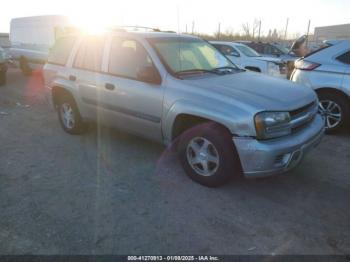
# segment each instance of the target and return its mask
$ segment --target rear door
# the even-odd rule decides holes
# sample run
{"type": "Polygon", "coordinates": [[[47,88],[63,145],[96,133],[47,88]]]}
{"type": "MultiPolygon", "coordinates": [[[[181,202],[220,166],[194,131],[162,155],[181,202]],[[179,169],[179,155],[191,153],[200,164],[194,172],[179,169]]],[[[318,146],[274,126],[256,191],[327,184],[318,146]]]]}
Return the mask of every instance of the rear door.
{"type": "Polygon", "coordinates": [[[98,108],[100,98],[104,89],[104,82],[101,73],[103,59],[105,52],[105,37],[99,36],[100,37],[90,36],[82,40],[74,59],[72,69],[70,70],[69,81],[75,83],[79,99],[79,108],[84,118],[105,122],[104,112],[98,108]]]}

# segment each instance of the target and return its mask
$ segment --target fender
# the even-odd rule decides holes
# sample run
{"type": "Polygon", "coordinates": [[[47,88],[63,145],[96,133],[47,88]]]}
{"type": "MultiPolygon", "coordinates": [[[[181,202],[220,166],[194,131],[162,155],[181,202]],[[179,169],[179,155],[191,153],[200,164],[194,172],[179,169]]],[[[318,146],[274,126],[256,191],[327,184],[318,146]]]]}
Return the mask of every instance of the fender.
{"type": "MultiPolygon", "coordinates": [[[[164,113],[162,124],[163,135],[165,144],[167,144],[171,142],[173,138],[172,132],[176,117],[182,114],[191,115],[211,120],[220,124],[224,126],[231,132],[233,136],[255,136],[255,128],[254,131],[249,123],[242,117],[235,117],[233,112],[225,112],[219,108],[207,107],[203,107],[203,104],[195,103],[192,101],[182,100],[178,100],[170,107],[168,111],[164,113]]],[[[243,114],[239,113],[238,116],[243,114]]]]}

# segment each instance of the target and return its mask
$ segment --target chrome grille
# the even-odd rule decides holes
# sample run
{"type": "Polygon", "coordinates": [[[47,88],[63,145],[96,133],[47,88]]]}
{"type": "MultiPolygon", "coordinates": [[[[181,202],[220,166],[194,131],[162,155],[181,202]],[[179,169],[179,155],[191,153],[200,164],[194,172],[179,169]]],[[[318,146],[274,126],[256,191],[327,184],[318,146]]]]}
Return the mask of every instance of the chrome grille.
{"type": "Polygon", "coordinates": [[[308,126],[310,122],[312,122],[316,115],[318,111],[318,106],[316,101],[313,102],[290,112],[291,120],[291,128],[293,133],[299,132],[300,131],[308,126]]]}

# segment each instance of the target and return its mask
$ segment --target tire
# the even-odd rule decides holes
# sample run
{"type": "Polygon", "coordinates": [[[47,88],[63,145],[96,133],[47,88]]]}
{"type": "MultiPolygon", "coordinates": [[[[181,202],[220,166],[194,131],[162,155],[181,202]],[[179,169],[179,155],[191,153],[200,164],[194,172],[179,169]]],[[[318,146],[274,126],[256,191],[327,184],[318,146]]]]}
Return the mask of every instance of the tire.
{"type": "Polygon", "coordinates": [[[75,135],[84,133],[86,130],[86,125],[82,120],[81,116],[75,101],[73,97],[68,95],[63,95],[65,96],[60,97],[57,106],[57,110],[59,121],[64,131],[70,134],[71,134],[75,135]]]}
{"type": "Polygon", "coordinates": [[[218,187],[228,182],[232,178],[241,175],[241,168],[240,161],[232,140],[232,135],[226,129],[215,123],[211,122],[207,122],[196,126],[184,132],[180,137],[178,151],[179,157],[185,171],[190,178],[202,185],[209,187],[218,187]],[[204,169],[206,165],[208,169],[204,169]]]}
{"type": "Polygon", "coordinates": [[[348,120],[350,119],[350,112],[349,101],[340,95],[334,92],[321,92],[318,94],[319,100],[319,109],[321,114],[323,115],[325,119],[326,133],[330,134],[336,132],[346,125],[348,120]]]}
{"type": "Polygon", "coordinates": [[[28,60],[24,57],[20,57],[19,61],[19,65],[22,72],[25,76],[30,76],[32,74],[32,70],[29,65],[28,62],[28,60]]]}
{"type": "Polygon", "coordinates": [[[2,86],[6,84],[6,71],[0,71],[0,86],[2,86]]]}

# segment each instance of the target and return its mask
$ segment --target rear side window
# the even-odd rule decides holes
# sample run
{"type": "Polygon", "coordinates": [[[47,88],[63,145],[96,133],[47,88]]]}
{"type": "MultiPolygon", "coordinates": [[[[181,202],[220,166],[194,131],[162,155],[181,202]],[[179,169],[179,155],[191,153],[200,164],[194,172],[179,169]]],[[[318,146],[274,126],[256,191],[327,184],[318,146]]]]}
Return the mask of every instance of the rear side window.
{"type": "Polygon", "coordinates": [[[104,42],[105,44],[104,38],[100,37],[86,37],[84,39],[79,47],[79,50],[75,58],[74,65],[75,68],[87,70],[92,71],[101,71],[102,60],[104,47],[104,42]]]}
{"type": "Polygon", "coordinates": [[[349,64],[350,66],[350,51],[347,52],[337,57],[337,61],[338,60],[346,64],[349,64]]]}
{"type": "Polygon", "coordinates": [[[61,38],[57,40],[55,44],[51,50],[48,58],[48,62],[52,64],[63,65],[65,65],[67,61],[74,44],[76,39],[75,37],[64,37],[66,38],[61,38]]]}

